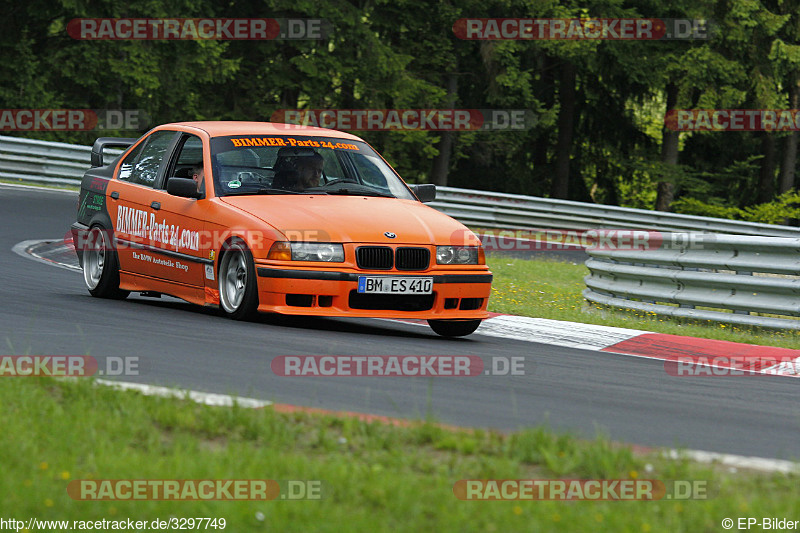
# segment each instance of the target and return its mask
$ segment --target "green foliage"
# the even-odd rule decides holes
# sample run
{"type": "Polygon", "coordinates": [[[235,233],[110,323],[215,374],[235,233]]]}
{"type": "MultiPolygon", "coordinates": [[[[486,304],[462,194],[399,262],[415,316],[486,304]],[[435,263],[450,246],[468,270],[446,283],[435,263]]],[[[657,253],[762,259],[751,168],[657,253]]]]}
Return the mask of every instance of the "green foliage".
{"type": "MultiPolygon", "coordinates": [[[[570,157],[570,197],[574,199],[649,208],[654,205],[658,182],[673,181],[682,200],[697,199],[720,207],[745,208],[759,193],[759,166],[766,164],[759,136],[748,133],[681,133],[679,166],[663,165],[661,150],[668,84],[678,89],[678,108],[764,108],[789,106],[789,90],[800,71],[800,14],[790,2],[680,0],[666,4],[649,0],[461,0],[455,3],[432,3],[421,0],[334,1],[298,0],[134,0],[121,4],[106,0],[0,0],[4,7],[0,33],[0,100],[2,108],[144,109],[155,124],[188,120],[267,120],[279,109],[409,109],[414,108],[525,109],[537,116],[530,130],[455,133],[449,164],[449,185],[537,195],[549,194],[560,150],[570,157]],[[65,34],[68,21],[80,17],[167,17],[286,17],[326,19],[333,30],[327,40],[221,41],[78,41],[65,34]],[[718,28],[707,39],[640,41],[521,40],[517,41],[460,40],[453,34],[453,22],[464,17],[532,17],[645,17],[714,19],[718,28]],[[559,114],[564,107],[561,73],[568,63],[576,67],[574,132],[571,145],[559,148],[559,114]],[[451,80],[456,80],[455,93],[448,92],[451,80]]],[[[434,161],[440,154],[443,133],[433,131],[362,132],[409,182],[428,182],[434,161]]],[[[99,132],[18,132],[14,135],[89,144],[99,132]]],[[[782,161],[784,134],[779,134],[775,161],[782,161]]],[[[756,217],[774,219],[778,214],[762,213],[756,217]]],[[[130,136],[132,132],[102,132],[130,136]]]]}
{"type": "Polygon", "coordinates": [[[684,214],[729,219],[736,219],[741,220],[742,209],[704,202],[696,198],[687,197],[676,200],[672,204],[672,208],[674,212],[684,214]]]}
{"type": "Polygon", "coordinates": [[[655,186],[658,182],[665,181],[673,183],[679,186],[691,180],[690,169],[687,165],[672,165],[663,163],[659,161],[652,161],[641,159],[629,161],[624,167],[625,171],[624,177],[618,178],[617,186],[619,190],[619,205],[636,208],[650,209],[654,206],[656,198],[655,186]]]}
{"type": "Polygon", "coordinates": [[[789,191],[777,197],[775,201],[742,208],[731,207],[703,201],[696,198],[682,198],[673,202],[672,206],[675,212],[685,214],[707,216],[752,222],[772,224],[784,224],[789,219],[800,219],[800,192],[794,191],[789,191]]]}

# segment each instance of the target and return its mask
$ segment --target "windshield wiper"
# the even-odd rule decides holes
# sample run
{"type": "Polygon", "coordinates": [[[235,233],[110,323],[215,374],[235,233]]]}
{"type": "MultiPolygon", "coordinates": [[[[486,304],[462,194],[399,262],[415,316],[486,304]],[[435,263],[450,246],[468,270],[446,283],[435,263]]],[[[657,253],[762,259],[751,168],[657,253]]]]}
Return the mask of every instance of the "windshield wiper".
{"type": "Polygon", "coordinates": [[[260,188],[253,190],[247,190],[239,192],[230,192],[226,195],[244,195],[277,194],[301,194],[301,192],[282,189],[270,188],[260,188]]]}
{"type": "Polygon", "coordinates": [[[395,198],[395,196],[371,189],[361,189],[361,190],[342,187],[332,190],[326,191],[330,194],[348,195],[365,196],[370,196],[390,198],[395,198]]]}

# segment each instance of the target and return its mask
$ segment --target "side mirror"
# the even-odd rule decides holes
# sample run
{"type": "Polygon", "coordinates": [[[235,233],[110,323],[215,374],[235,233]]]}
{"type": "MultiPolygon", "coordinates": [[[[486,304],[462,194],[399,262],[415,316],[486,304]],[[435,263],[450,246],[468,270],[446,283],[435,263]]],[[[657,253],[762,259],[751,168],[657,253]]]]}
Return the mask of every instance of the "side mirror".
{"type": "Polygon", "coordinates": [[[167,182],[167,192],[172,195],[180,197],[197,199],[202,198],[202,194],[198,192],[197,185],[193,179],[176,177],[170,177],[167,182]]]}
{"type": "Polygon", "coordinates": [[[411,187],[412,191],[416,195],[420,202],[426,203],[435,200],[436,196],[436,186],[433,184],[418,184],[411,187]]]}

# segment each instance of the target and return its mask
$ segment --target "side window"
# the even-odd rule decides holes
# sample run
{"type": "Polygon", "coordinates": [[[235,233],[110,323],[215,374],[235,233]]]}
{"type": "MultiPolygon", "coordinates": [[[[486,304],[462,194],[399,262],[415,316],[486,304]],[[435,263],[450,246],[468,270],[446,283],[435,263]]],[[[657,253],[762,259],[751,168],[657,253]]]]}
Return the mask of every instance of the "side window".
{"type": "Polygon", "coordinates": [[[147,186],[152,187],[156,179],[163,158],[176,132],[171,131],[160,131],[151,134],[143,144],[143,148],[138,148],[126,157],[122,164],[119,179],[147,186]]]}
{"type": "Polygon", "coordinates": [[[351,158],[356,168],[363,183],[376,188],[388,189],[387,181],[383,174],[373,159],[359,154],[354,154],[351,158]]]}
{"type": "Polygon", "coordinates": [[[120,180],[129,181],[129,180],[137,159],[147,141],[147,139],[137,145],[137,147],[128,154],[123,161],[120,167],[119,178],[120,180]]]}
{"type": "Polygon", "coordinates": [[[170,177],[191,178],[196,182],[198,190],[201,194],[205,195],[205,183],[203,167],[203,148],[202,141],[199,137],[192,135],[186,135],[182,141],[182,145],[175,164],[175,168],[171,172],[170,177]]]}
{"type": "Polygon", "coordinates": [[[187,165],[202,164],[203,160],[202,141],[198,136],[190,135],[185,140],[181,149],[177,162],[178,167],[187,165]]]}

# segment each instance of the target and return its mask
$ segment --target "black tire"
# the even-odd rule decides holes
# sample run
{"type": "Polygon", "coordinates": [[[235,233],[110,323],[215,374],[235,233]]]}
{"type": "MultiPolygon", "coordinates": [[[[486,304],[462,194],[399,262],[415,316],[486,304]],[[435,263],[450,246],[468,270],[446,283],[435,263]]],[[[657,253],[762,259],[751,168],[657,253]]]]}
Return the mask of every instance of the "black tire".
{"type": "Polygon", "coordinates": [[[481,319],[475,319],[473,320],[428,320],[428,323],[435,333],[445,337],[459,337],[469,335],[475,331],[481,324],[481,319]]]}
{"type": "Polygon", "coordinates": [[[95,297],[113,299],[125,299],[131,292],[120,289],[119,264],[118,256],[111,242],[111,232],[100,225],[90,227],[86,247],[82,255],[82,266],[84,277],[84,281],[90,294],[95,297]]]}
{"type": "Polygon", "coordinates": [[[220,307],[227,316],[235,320],[252,320],[257,314],[258,302],[258,294],[256,274],[252,255],[246,245],[240,241],[234,241],[226,246],[219,260],[218,283],[220,295],[220,307]]]}

